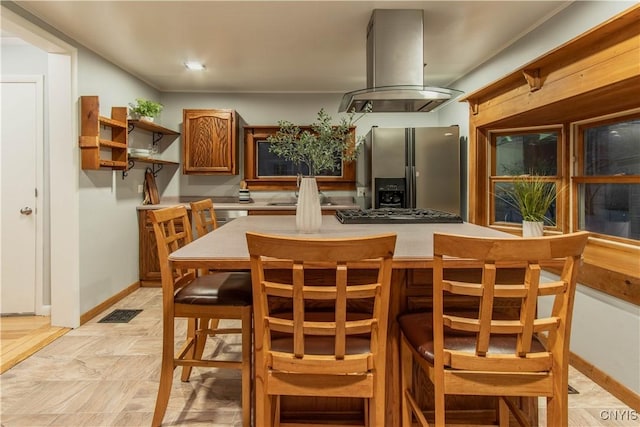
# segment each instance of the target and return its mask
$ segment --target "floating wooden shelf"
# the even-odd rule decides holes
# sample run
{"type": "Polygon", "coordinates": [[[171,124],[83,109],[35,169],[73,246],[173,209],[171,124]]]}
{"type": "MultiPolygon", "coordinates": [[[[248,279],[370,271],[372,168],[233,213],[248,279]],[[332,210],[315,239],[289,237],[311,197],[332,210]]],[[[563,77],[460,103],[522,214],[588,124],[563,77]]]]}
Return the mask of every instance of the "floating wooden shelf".
{"type": "Polygon", "coordinates": [[[141,156],[129,155],[128,166],[122,173],[123,174],[122,178],[124,179],[127,175],[129,170],[133,168],[136,162],[150,164],[153,166],[150,168],[155,178],[159,171],[166,165],[178,165],[178,162],[164,160],[141,156]]]}
{"type": "Polygon", "coordinates": [[[151,132],[160,134],[165,135],[180,135],[180,133],[176,131],[166,128],[155,123],[144,120],[129,120],[128,122],[131,126],[146,130],[151,132]]]}
{"type": "MultiPolygon", "coordinates": [[[[128,120],[128,131],[131,132],[136,128],[151,132],[152,132],[152,143],[155,147],[165,135],[176,136],[181,134],[179,132],[166,128],[155,123],[144,120],[128,120]]],[[[123,180],[127,175],[129,170],[133,168],[136,162],[146,163],[152,165],[151,171],[156,177],[158,172],[162,169],[164,165],[175,165],[179,164],[178,162],[170,161],[137,155],[129,155],[128,165],[122,174],[123,180]]]]}
{"type": "Polygon", "coordinates": [[[141,156],[128,155],[130,156],[128,157],[130,161],[146,163],[152,164],[173,165],[178,165],[179,163],[177,162],[158,159],[141,156]]]}

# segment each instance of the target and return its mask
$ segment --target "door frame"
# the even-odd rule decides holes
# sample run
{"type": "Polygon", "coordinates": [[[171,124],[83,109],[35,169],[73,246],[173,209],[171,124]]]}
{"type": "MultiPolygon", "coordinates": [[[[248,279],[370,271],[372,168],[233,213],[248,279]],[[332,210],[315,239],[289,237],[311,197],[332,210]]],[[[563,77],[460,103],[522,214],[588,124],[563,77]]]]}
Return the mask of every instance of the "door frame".
{"type": "Polygon", "coordinates": [[[49,237],[48,253],[50,261],[51,304],[51,325],[74,328],[80,326],[79,242],[79,150],[71,150],[69,145],[78,140],[77,117],[77,71],[78,57],[76,48],[31,22],[28,17],[33,16],[8,3],[3,3],[1,17],[2,27],[34,46],[48,53],[48,62],[45,103],[45,122],[47,155],[44,161],[48,174],[43,179],[48,186],[49,201],[48,222],[43,218],[49,237]],[[13,11],[26,15],[26,18],[13,11]]]}
{"type": "Polygon", "coordinates": [[[44,217],[48,214],[45,210],[43,201],[45,197],[44,182],[44,80],[42,75],[24,75],[0,75],[0,81],[3,83],[34,83],[36,86],[36,132],[35,163],[33,166],[35,169],[35,182],[37,194],[35,198],[35,255],[34,259],[35,267],[35,294],[34,309],[36,315],[50,315],[50,304],[44,305],[44,246],[43,242],[44,234],[44,217]]]}

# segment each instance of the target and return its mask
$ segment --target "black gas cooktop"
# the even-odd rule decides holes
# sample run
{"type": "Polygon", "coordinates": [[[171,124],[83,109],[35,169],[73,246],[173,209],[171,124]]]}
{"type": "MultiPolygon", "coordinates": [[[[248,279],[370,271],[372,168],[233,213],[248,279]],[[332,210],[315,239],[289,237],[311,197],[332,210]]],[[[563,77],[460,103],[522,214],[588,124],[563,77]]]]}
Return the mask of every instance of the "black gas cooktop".
{"type": "Polygon", "coordinates": [[[431,209],[390,208],[389,208],[382,208],[378,209],[356,210],[337,210],[335,216],[341,223],[348,224],[386,224],[393,223],[398,224],[421,223],[463,223],[462,218],[458,215],[442,211],[431,209]]]}

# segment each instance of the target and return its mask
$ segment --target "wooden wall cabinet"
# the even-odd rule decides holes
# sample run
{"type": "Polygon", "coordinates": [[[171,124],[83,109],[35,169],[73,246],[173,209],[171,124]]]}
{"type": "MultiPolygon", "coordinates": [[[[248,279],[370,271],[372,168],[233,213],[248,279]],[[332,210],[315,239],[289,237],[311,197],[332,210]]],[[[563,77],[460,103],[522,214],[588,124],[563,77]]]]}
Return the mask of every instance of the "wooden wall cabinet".
{"type": "Polygon", "coordinates": [[[219,109],[183,109],[183,174],[224,175],[237,175],[237,144],[238,120],[235,110],[219,109]]]}

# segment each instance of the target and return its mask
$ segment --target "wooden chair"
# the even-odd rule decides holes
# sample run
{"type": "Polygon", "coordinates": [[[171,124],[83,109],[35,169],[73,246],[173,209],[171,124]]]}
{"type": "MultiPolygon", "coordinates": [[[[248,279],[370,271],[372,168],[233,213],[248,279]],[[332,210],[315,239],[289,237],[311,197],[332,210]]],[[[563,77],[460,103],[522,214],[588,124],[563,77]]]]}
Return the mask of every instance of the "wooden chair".
{"type": "Polygon", "coordinates": [[[569,341],[576,282],[581,255],[588,239],[588,233],[581,232],[553,237],[493,239],[440,234],[434,234],[433,313],[413,313],[400,316],[403,426],[411,426],[413,414],[421,426],[428,426],[427,420],[418,405],[412,382],[412,374],[414,361],[423,370],[434,385],[435,397],[435,426],[445,426],[445,394],[498,396],[498,416],[501,426],[509,426],[509,410],[521,424],[525,423],[525,415],[509,396],[545,396],[547,400],[547,426],[566,426],[568,422],[568,371],[569,341]],[[447,268],[475,261],[482,270],[482,278],[478,281],[448,278],[447,268]],[[478,309],[453,312],[444,308],[445,294],[477,297],[478,309]],[[495,283],[502,268],[524,268],[524,280],[509,280],[507,284],[495,283]],[[562,271],[558,281],[541,281],[541,267],[553,262],[562,264],[562,271]],[[510,298],[517,306],[515,316],[501,316],[496,309],[500,298],[510,298]],[[539,296],[554,297],[552,312],[548,316],[538,317],[537,306],[539,296]]]}
{"type": "Polygon", "coordinates": [[[216,229],[218,226],[212,200],[210,199],[205,199],[190,203],[193,220],[198,238],[203,236],[216,229]]]}
{"type": "Polygon", "coordinates": [[[280,395],[303,396],[358,397],[365,399],[364,412],[365,424],[371,426],[384,426],[386,338],[392,261],[396,238],[395,234],[388,234],[347,239],[305,239],[247,233],[253,283],[255,331],[256,425],[262,427],[299,425],[295,423],[280,423],[280,395]],[[351,267],[354,262],[370,269],[367,278],[356,278],[356,272],[351,267]],[[276,275],[264,268],[274,262],[284,266],[285,274],[276,275]],[[368,303],[367,309],[353,309],[361,301],[368,303]],[[272,304],[274,297],[280,304],[272,304]],[[324,303],[326,311],[321,308],[324,303]]]}
{"type": "Polygon", "coordinates": [[[243,272],[221,272],[198,277],[195,270],[174,268],[168,259],[169,254],[192,241],[192,232],[186,208],[181,206],[149,211],[156,238],[161,271],[163,310],[163,344],[160,383],[152,425],[157,427],[162,423],[170,395],[174,369],[178,366],[183,366],[182,381],[188,381],[192,366],[241,369],[242,373],[242,418],[244,427],[251,426],[251,349],[252,299],[250,274],[243,272]],[[207,360],[202,358],[207,335],[212,334],[229,334],[241,333],[242,349],[241,361],[207,360]],[[188,330],[186,340],[180,351],[174,356],[174,326],[175,318],[188,318],[188,330]],[[206,319],[240,319],[241,328],[209,329],[206,319]]]}

